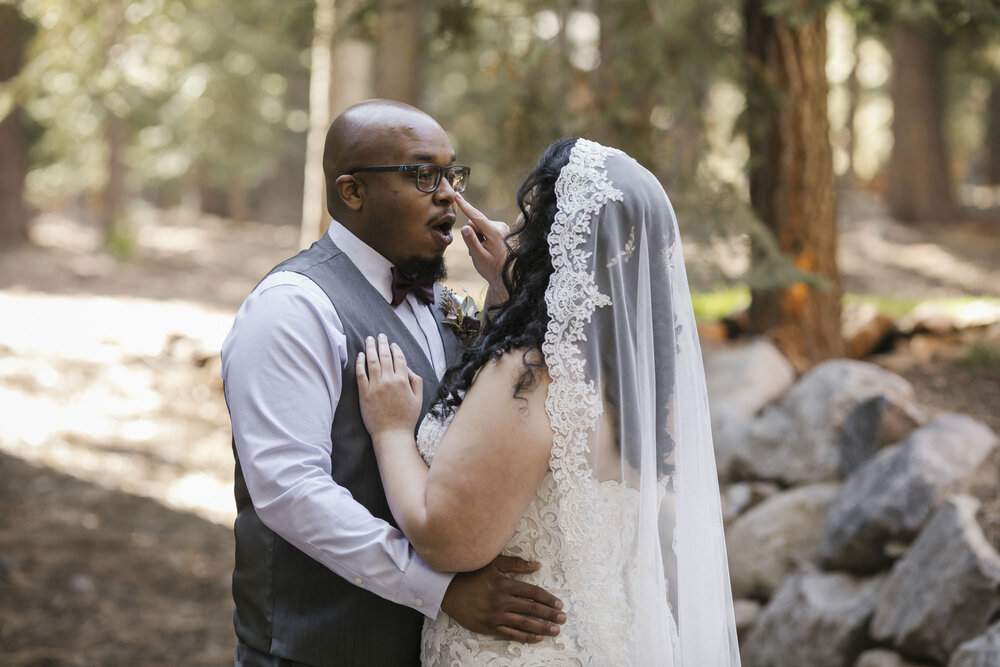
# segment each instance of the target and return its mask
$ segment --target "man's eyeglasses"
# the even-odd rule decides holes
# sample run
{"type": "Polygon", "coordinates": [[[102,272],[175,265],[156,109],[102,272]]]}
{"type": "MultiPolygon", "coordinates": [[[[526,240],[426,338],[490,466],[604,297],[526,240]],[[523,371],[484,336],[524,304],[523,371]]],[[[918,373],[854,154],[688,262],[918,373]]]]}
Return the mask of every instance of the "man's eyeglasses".
{"type": "Polygon", "coordinates": [[[439,186],[443,174],[456,193],[461,193],[466,189],[471,171],[470,167],[463,165],[453,165],[445,167],[436,164],[427,163],[412,165],[395,165],[360,167],[348,171],[346,175],[352,175],[359,172],[402,172],[415,174],[415,185],[418,190],[425,193],[434,193],[439,186]]]}

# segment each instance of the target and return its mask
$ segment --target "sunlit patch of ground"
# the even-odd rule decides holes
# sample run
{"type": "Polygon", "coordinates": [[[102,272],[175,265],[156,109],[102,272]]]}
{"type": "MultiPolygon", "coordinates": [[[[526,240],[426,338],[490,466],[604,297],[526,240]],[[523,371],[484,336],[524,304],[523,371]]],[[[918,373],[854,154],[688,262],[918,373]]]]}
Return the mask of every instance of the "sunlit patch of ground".
{"type": "Polygon", "coordinates": [[[70,297],[24,292],[0,292],[0,401],[5,416],[0,421],[0,449],[34,464],[44,465],[108,487],[154,498],[171,507],[187,510],[226,524],[235,516],[232,495],[232,461],[227,414],[218,373],[217,353],[231,322],[231,313],[180,301],[161,302],[134,298],[70,297]]]}

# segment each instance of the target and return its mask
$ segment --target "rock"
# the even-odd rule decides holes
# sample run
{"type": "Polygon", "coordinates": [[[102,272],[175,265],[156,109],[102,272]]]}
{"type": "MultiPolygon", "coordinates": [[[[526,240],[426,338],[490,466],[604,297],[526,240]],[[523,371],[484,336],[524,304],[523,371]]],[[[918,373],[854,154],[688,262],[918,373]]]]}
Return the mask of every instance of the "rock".
{"type": "Polygon", "coordinates": [[[751,506],[752,498],[752,485],[746,482],[729,485],[723,489],[721,495],[721,502],[724,524],[728,525],[733,520],[739,516],[751,506]]]}
{"type": "Polygon", "coordinates": [[[833,482],[801,487],[779,493],[757,505],[734,521],[726,531],[727,551],[730,555],[729,564],[733,596],[763,599],[769,598],[791,572],[796,570],[802,562],[813,562],[817,560],[821,524],[829,504],[837,493],[839,485],[833,482]]]}
{"type": "Polygon", "coordinates": [[[885,395],[877,395],[858,403],[846,416],[842,427],[840,443],[840,469],[843,476],[848,476],[863,463],[871,458],[882,444],[899,441],[919,425],[919,421],[903,405],[887,401],[885,395]]]}
{"type": "Polygon", "coordinates": [[[742,346],[718,350],[705,358],[706,382],[713,416],[723,414],[727,417],[750,420],[765,406],[783,394],[794,382],[795,374],[789,362],[773,344],[762,338],[758,338],[742,346]]]}
{"type": "Polygon", "coordinates": [[[945,303],[928,301],[920,304],[909,313],[899,318],[896,323],[898,330],[905,335],[924,332],[939,335],[950,333],[956,328],[956,318],[951,309],[945,303]]]}
{"type": "Polygon", "coordinates": [[[730,465],[735,476],[777,481],[787,485],[833,480],[840,477],[841,463],[840,445],[847,416],[860,404],[879,395],[885,398],[882,423],[878,429],[878,445],[894,441],[906,431],[926,421],[923,410],[915,403],[913,388],[905,379],[870,363],[850,360],[831,360],[815,366],[776,404],[766,409],[746,430],[744,442],[733,450],[730,465]]]}
{"type": "Polygon", "coordinates": [[[723,488],[721,500],[724,523],[728,525],[733,520],[754,506],[778,493],[780,489],[776,485],[765,482],[738,482],[723,488]]]}
{"type": "Polygon", "coordinates": [[[72,591],[76,593],[83,594],[95,592],[96,584],[93,577],[87,574],[75,574],[70,579],[69,586],[72,591]]]}
{"type": "Polygon", "coordinates": [[[758,602],[754,600],[740,599],[734,600],[734,609],[735,623],[738,637],[744,637],[751,630],[761,611],[762,605],[758,602]]]}
{"type": "Polygon", "coordinates": [[[844,306],[842,317],[842,331],[848,357],[852,359],[862,359],[877,350],[888,337],[894,332],[895,326],[893,319],[878,310],[875,305],[867,303],[844,306]]]}
{"type": "Polygon", "coordinates": [[[952,496],[940,507],[909,550],[894,566],[882,590],[871,625],[871,634],[877,640],[890,642],[905,653],[943,663],[963,643],[986,631],[990,621],[1000,609],[1000,556],[986,542],[975,520],[978,501],[968,496],[952,496]]]}
{"type": "Polygon", "coordinates": [[[705,357],[705,368],[718,470],[723,479],[728,478],[732,452],[740,447],[745,437],[746,427],[762,408],[782,395],[795,381],[795,373],[790,363],[774,345],[760,337],[743,346],[714,351],[705,357]]]}
{"type": "Polygon", "coordinates": [[[745,642],[741,653],[744,667],[840,667],[851,664],[867,643],[866,630],[879,590],[881,578],[858,579],[844,573],[827,573],[809,570],[801,570],[787,578],[761,613],[745,642]]]}
{"type": "Polygon", "coordinates": [[[898,654],[892,651],[884,649],[874,649],[863,652],[854,664],[854,667],[924,667],[926,663],[916,663],[905,659],[898,654]]]}
{"type": "Polygon", "coordinates": [[[861,402],[849,412],[843,425],[840,446],[840,473],[846,477],[858,467],[873,456],[878,447],[879,438],[886,401],[884,396],[878,395],[861,402]]]}
{"type": "Polygon", "coordinates": [[[958,649],[951,657],[948,663],[948,667],[995,667],[1000,664],[1000,622],[993,625],[983,634],[960,645],[958,649]]]}
{"type": "Polygon", "coordinates": [[[819,549],[822,562],[828,567],[868,573],[889,564],[891,560],[884,547],[892,541],[909,542],[915,537],[949,486],[970,476],[997,445],[997,436],[985,425],[964,415],[945,414],[913,432],[900,444],[885,448],[847,478],[830,507],[822,526],[822,537],[819,549]]]}

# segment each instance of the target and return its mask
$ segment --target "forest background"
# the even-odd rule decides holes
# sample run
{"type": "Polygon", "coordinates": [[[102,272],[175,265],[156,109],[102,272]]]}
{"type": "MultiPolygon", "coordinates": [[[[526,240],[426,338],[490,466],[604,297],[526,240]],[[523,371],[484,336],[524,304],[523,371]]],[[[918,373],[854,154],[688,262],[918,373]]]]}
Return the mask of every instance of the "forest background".
{"type": "MultiPolygon", "coordinates": [[[[440,121],[473,177],[466,197],[495,219],[514,219],[513,191],[545,145],[563,135],[585,136],[625,150],[656,174],[673,200],[682,227],[699,315],[706,321],[747,309],[738,327],[770,336],[800,370],[844,352],[841,305],[870,300],[897,315],[929,297],[996,302],[1000,286],[991,280],[1000,222],[1000,7],[995,0],[347,0],[0,0],[0,449],[4,514],[0,514],[0,588],[12,605],[0,613],[0,647],[13,664],[127,664],[153,641],[163,664],[223,663],[231,650],[226,581],[232,553],[228,531],[185,512],[225,523],[232,517],[226,412],[218,390],[217,349],[241,299],[268,268],[325,229],[320,156],[323,134],[335,113],[362,99],[381,96],[416,104],[440,121]],[[907,239],[973,238],[964,246],[984,270],[962,273],[933,253],[920,255],[909,269],[933,280],[898,278],[884,291],[842,274],[845,216],[873,208],[907,239]]],[[[480,285],[455,246],[451,284],[477,294],[480,285]]],[[[990,342],[976,356],[994,378],[1000,349],[990,342]]],[[[891,250],[873,260],[889,266],[891,250]]]]}

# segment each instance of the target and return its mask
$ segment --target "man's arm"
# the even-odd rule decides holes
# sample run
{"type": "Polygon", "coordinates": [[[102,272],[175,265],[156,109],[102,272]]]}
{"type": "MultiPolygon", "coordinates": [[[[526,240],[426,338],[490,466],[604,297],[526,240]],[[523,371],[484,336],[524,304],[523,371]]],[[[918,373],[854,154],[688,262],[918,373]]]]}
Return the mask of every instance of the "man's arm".
{"type": "Polygon", "coordinates": [[[244,303],[223,349],[223,376],[237,450],[253,504],[262,522],[294,546],[350,582],[391,601],[411,607],[434,618],[452,576],[435,573],[416,554],[399,530],[374,516],[331,478],[331,424],[341,390],[341,372],[346,345],[339,319],[329,299],[315,283],[301,275],[288,273],[269,276],[244,303]]]}

